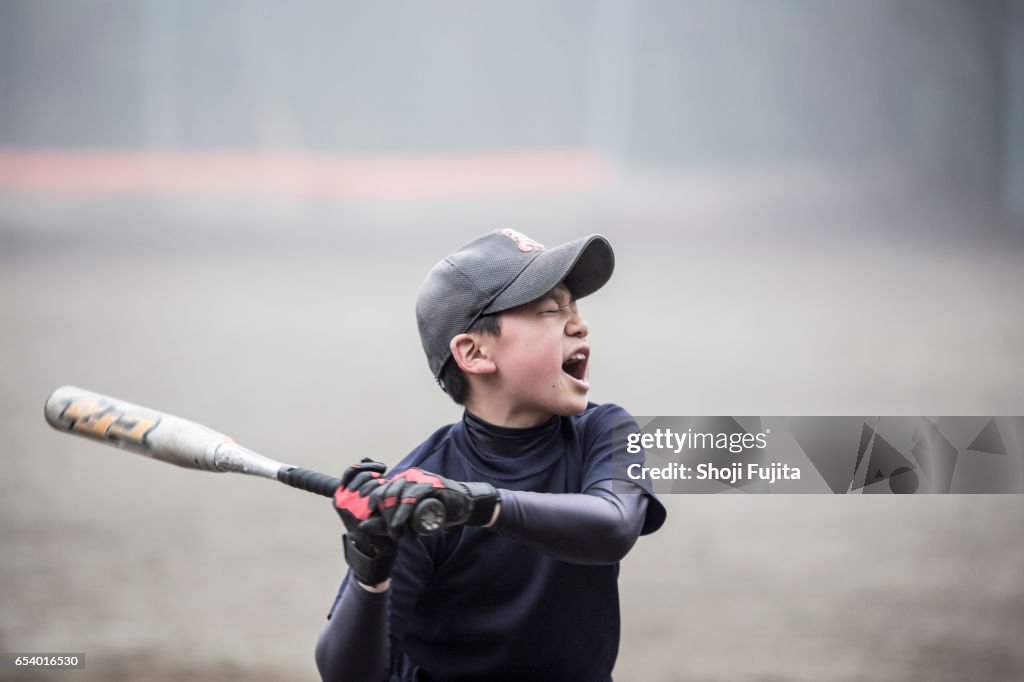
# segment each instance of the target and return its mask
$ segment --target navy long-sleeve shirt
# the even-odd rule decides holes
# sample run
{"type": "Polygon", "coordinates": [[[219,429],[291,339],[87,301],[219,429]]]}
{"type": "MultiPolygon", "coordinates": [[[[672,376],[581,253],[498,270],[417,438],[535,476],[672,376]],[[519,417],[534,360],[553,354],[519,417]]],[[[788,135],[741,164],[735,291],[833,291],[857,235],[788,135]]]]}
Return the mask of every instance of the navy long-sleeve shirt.
{"type": "Polygon", "coordinates": [[[490,481],[501,491],[501,512],[492,528],[462,527],[440,535],[401,542],[389,591],[369,593],[347,575],[316,646],[316,662],[324,680],[392,681],[419,680],[610,680],[619,640],[618,565],[640,534],[656,531],[665,518],[664,508],[648,489],[620,482],[626,462],[612,462],[611,430],[633,422],[626,412],[614,405],[591,405],[581,416],[556,418],[531,429],[511,429],[488,424],[467,412],[462,422],[439,430],[391,472],[415,466],[456,480],[490,481]]]}

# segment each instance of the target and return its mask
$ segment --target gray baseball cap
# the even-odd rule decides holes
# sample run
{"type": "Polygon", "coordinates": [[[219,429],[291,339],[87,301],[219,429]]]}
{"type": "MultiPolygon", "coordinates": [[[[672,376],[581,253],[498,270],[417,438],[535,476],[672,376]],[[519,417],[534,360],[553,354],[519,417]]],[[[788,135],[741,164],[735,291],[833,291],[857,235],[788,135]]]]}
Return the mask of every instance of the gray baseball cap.
{"type": "Polygon", "coordinates": [[[610,243],[601,235],[591,235],[549,249],[519,232],[507,229],[494,231],[469,242],[440,262],[430,271],[417,296],[416,313],[419,332],[431,371],[436,379],[451,356],[449,345],[452,338],[466,331],[482,316],[501,312],[536,300],[563,281],[575,298],[579,299],[596,291],[608,281],[614,269],[614,256],[610,243]]]}

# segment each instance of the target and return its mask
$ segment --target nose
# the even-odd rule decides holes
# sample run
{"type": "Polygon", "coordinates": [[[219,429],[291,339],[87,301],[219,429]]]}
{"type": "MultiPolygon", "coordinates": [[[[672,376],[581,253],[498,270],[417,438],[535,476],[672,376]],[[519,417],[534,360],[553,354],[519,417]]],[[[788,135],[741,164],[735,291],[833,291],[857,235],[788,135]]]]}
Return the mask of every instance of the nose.
{"type": "Polygon", "coordinates": [[[585,338],[589,331],[589,327],[586,321],[582,318],[578,312],[573,312],[566,326],[566,334],[574,337],[585,338]]]}

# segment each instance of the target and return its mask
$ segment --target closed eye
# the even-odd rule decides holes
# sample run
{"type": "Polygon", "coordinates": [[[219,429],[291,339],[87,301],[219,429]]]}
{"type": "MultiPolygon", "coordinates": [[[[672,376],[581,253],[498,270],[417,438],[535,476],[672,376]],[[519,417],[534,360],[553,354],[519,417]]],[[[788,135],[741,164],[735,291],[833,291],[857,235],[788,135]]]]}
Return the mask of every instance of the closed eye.
{"type": "Polygon", "coordinates": [[[569,296],[563,295],[556,290],[542,297],[537,302],[540,308],[537,314],[543,315],[556,314],[561,314],[570,315],[576,312],[576,302],[569,296]]]}

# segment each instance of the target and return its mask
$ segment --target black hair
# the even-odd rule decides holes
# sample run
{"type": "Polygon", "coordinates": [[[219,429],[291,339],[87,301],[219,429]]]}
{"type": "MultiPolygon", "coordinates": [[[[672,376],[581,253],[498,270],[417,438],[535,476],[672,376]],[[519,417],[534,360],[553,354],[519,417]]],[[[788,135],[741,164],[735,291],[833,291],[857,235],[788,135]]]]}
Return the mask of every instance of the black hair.
{"type": "MultiPolygon", "coordinates": [[[[464,405],[469,393],[469,385],[468,378],[453,358],[449,357],[438,376],[438,382],[441,387],[452,399],[456,404],[464,405]]],[[[475,321],[466,332],[472,334],[483,334],[495,337],[500,336],[500,320],[498,314],[483,315],[475,321]]]]}

